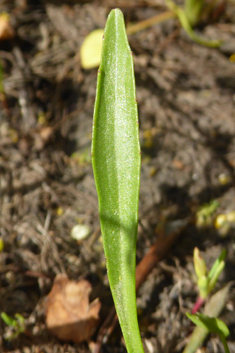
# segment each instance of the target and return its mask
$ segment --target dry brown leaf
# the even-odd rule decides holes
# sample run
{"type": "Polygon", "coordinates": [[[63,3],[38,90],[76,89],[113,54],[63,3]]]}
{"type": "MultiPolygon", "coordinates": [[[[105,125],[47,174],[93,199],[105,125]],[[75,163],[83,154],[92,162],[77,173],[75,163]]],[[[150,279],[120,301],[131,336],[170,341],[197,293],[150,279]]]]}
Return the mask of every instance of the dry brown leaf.
{"type": "Polygon", "coordinates": [[[48,330],[60,339],[66,341],[72,341],[76,343],[79,343],[90,338],[96,330],[99,320],[99,312],[101,304],[98,298],[91,303],[89,303],[89,294],[92,288],[90,282],[83,280],[76,282],[68,279],[66,275],[61,274],[56,276],[52,289],[47,298],[46,309],[46,322],[48,330]]]}
{"type": "Polygon", "coordinates": [[[5,40],[13,38],[15,35],[14,29],[12,27],[9,21],[9,15],[6,13],[1,13],[0,16],[0,40],[5,40]]]}

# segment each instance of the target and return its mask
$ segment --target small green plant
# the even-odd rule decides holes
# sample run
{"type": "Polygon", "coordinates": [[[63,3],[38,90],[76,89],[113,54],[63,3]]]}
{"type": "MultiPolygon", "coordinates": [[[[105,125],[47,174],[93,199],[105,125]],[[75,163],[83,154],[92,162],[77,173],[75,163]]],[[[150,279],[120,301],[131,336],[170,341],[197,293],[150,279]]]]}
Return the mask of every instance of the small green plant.
{"type": "Polygon", "coordinates": [[[224,322],[217,318],[213,318],[203,314],[199,313],[195,314],[195,315],[188,313],[187,312],[187,317],[195,324],[199,327],[206,329],[211,333],[218,334],[222,342],[224,347],[225,353],[230,353],[226,340],[226,338],[230,333],[228,328],[224,322]]]}
{"type": "MultiPolygon", "coordinates": [[[[211,332],[216,332],[214,331],[216,324],[218,327],[218,321],[212,320],[212,322],[208,319],[204,320],[204,324],[198,325],[195,327],[186,346],[183,351],[183,353],[195,353],[197,350],[203,343],[207,336],[211,332]]],[[[218,317],[224,308],[227,301],[227,298],[231,283],[219,290],[214,294],[210,297],[205,306],[203,313],[206,318],[211,318],[213,319],[218,317]]],[[[195,315],[198,319],[196,323],[197,325],[199,321],[200,314],[196,313],[195,315]]],[[[194,317],[194,315],[187,314],[190,319],[194,317]]],[[[229,331],[225,329],[224,335],[226,336],[229,331]]],[[[203,321],[203,317],[201,317],[201,321],[203,321]]]]}
{"type": "Polygon", "coordinates": [[[226,338],[229,334],[229,331],[227,327],[223,322],[217,318],[221,311],[225,302],[229,286],[228,286],[214,294],[206,306],[204,314],[198,313],[198,311],[213,289],[225,265],[224,259],[226,254],[225,250],[223,250],[220,256],[216,260],[208,274],[205,261],[201,256],[198,248],[194,248],[194,265],[197,278],[197,283],[199,291],[199,296],[192,310],[192,313],[186,313],[187,317],[198,326],[194,331],[187,346],[183,352],[184,353],[194,353],[199,346],[203,341],[208,333],[214,333],[219,335],[224,346],[225,353],[230,353],[226,342],[226,338]]]}
{"type": "Polygon", "coordinates": [[[105,27],[100,67],[98,71],[97,91],[95,104],[92,143],[92,160],[94,175],[98,196],[100,221],[109,280],[111,290],[128,353],[144,353],[141,340],[137,318],[135,284],[136,250],[140,173],[140,151],[137,110],[133,63],[132,53],[128,44],[123,15],[119,9],[114,9],[109,15],[105,27]]]}
{"type": "Polygon", "coordinates": [[[4,339],[9,341],[14,339],[18,337],[20,334],[25,332],[25,320],[23,316],[21,314],[17,313],[15,315],[15,319],[9,316],[4,312],[2,312],[1,315],[2,320],[3,320],[8,327],[9,329],[9,331],[4,334],[4,339]]]}
{"type": "Polygon", "coordinates": [[[215,213],[219,206],[220,206],[218,201],[217,200],[213,200],[208,203],[201,205],[196,213],[196,226],[200,228],[205,227],[212,226],[213,222],[213,217],[215,213]]]}
{"type": "Polygon", "coordinates": [[[199,249],[195,247],[194,252],[194,264],[195,270],[197,277],[197,283],[199,291],[199,296],[196,302],[192,311],[192,314],[196,313],[202,304],[204,303],[208,296],[214,288],[217,282],[219,276],[224,268],[225,264],[224,259],[227,251],[223,250],[220,256],[216,260],[213,265],[210,271],[208,273],[205,261],[200,255],[199,249]]]}

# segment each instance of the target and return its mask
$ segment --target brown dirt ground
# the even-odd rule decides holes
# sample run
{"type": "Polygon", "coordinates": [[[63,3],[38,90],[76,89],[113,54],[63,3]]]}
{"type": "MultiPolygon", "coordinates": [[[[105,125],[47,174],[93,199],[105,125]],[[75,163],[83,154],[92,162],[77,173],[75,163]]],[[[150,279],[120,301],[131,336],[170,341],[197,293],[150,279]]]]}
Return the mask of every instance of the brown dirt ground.
{"type": "MultiPolygon", "coordinates": [[[[93,285],[92,299],[99,297],[103,304],[101,312],[102,322],[112,304],[104,262],[102,245],[99,239],[99,223],[96,194],[90,160],[91,127],[95,94],[97,69],[82,71],[80,64],[79,49],[84,38],[92,30],[104,27],[106,16],[112,7],[119,6],[123,11],[127,22],[144,20],[165,10],[164,1],[47,1],[22,0],[18,1],[0,0],[1,9],[10,13],[10,20],[16,32],[14,39],[0,43],[0,54],[4,72],[4,87],[6,99],[1,101],[0,122],[1,237],[5,248],[0,254],[0,310],[10,315],[21,313],[25,318],[29,335],[23,334],[13,341],[4,341],[3,336],[7,329],[4,323],[0,322],[0,350],[7,352],[89,352],[87,343],[77,344],[60,342],[46,331],[44,304],[56,274],[64,272],[72,279],[88,279],[93,285]],[[78,222],[89,225],[92,235],[78,244],[70,236],[70,231],[78,222]]],[[[142,258],[156,238],[156,227],[164,220],[178,220],[193,215],[198,206],[216,199],[220,203],[215,215],[235,210],[234,170],[235,166],[235,63],[228,59],[235,51],[235,4],[229,1],[219,18],[215,12],[207,25],[200,25],[200,32],[209,38],[223,39],[226,43],[220,50],[203,47],[191,41],[174,19],[129,36],[130,44],[134,55],[143,162],[141,171],[140,216],[137,261],[142,258]],[[226,174],[226,183],[220,183],[222,174],[226,174]]],[[[193,247],[199,247],[208,264],[212,263],[224,247],[227,251],[226,268],[218,283],[217,288],[235,279],[235,240],[233,226],[223,238],[213,224],[199,229],[193,221],[185,230],[169,254],[149,276],[138,293],[138,303],[141,332],[144,344],[152,352],[181,352],[191,329],[184,312],[191,309],[197,296],[192,258],[193,247]]],[[[235,290],[231,287],[230,295],[222,317],[232,332],[228,340],[231,352],[235,352],[235,290]]],[[[125,352],[117,329],[102,348],[102,352],[125,352]]],[[[208,352],[220,352],[224,350],[216,336],[211,336],[205,343],[208,352]]]]}

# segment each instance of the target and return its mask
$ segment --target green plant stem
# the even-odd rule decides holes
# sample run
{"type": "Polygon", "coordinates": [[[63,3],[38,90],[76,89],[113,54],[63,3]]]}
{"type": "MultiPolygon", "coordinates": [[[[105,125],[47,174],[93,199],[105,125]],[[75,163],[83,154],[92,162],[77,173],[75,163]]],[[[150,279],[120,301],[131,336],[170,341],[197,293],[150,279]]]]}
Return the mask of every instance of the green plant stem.
{"type": "Polygon", "coordinates": [[[156,24],[166,21],[170,19],[176,18],[177,16],[174,12],[170,11],[167,11],[163,13],[155,16],[143,21],[141,21],[135,24],[128,25],[126,30],[128,35],[133,34],[150,27],[156,24]]]}
{"type": "Polygon", "coordinates": [[[201,45],[206,46],[211,48],[215,48],[219,47],[222,43],[221,41],[215,40],[208,40],[196,34],[190,25],[190,24],[183,10],[182,9],[178,9],[180,10],[177,10],[178,17],[182,26],[187,33],[189,37],[197,43],[201,45]]]}
{"type": "Polygon", "coordinates": [[[225,353],[230,353],[230,351],[227,343],[226,340],[225,336],[222,334],[221,333],[220,338],[224,347],[225,353]]]}
{"type": "Polygon", "coordinates": [[[169,0],[165,0],[167,5],[171,11],[175,12],[181,24],[181,25],[188,35],[190,39],[201,45],[206,46],[211,48],[215,48],[219,47],[222,43],[222,41],[214,40],[208,40],[203,37],[196,34],[192,28],[184,10],[180,7],[176,5],[173,1],[169,0]]]}

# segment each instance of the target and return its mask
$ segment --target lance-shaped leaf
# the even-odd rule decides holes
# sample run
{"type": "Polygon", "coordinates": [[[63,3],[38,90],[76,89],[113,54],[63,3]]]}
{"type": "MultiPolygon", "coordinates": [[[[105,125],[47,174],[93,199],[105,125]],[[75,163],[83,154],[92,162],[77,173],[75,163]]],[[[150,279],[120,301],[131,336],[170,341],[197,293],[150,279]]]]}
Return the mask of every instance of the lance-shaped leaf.
{"type": "Polygon", "coordinates": [[[122,12],[118,8],[111,11],[106,24],[103,43],[101,62],[98,74],[97,90],[94,115],[94,120],[92,146],[92,162],[99,203],[100,220],[110,285],[117,312],[128,352],[143,353],[143,350],[138,325],[136,307],[135,281],[136,243],[137,232],[140,166],[140,149],[139,142],[137,108],[132,55],[127,39],[122,12]]]}

